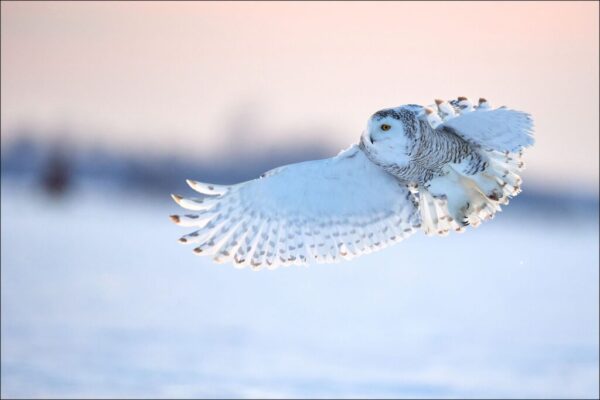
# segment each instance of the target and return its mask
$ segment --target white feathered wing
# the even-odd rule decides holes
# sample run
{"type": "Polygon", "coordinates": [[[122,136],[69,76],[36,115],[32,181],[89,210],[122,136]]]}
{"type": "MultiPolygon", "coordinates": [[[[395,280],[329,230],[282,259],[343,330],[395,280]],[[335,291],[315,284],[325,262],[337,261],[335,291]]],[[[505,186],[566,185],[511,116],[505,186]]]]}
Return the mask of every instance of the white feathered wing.
{"type": "Polygon", "coordinates": [[[532,120],[529,114],[523,112],[510,109],[503,107],[493,109],[479,109],[447,119],[438,129],[442,129],[446,127],[452,128],[455,132],[468,141],[482,147],[487,150],[494,150],[502,152],[517,152],[523,148],[533,145],[534,141],[533,136],[533,125],[532,120]]]}
{"type": "Polygon", "coordinates": [[[257,179],[230,186],[220,186],[188,181],[191,187],[203,195],[198,199],[188,199],[174,195],[174,199],[183,207],[198,212],[194,214],[170,216],[177,224],[199,228],[179,240],[184,243],[194,243],[196,254],[209,254],[218,262],[230,261],[241,267],[248,265],[255,269],[276,267],[280,265],[305,264],[310,260],[322,263],[347,259],[382,248],[399,241],[411,234],[420,226],[420,218],[413,194],[393,177],[372,163],[356,145],[332,158],[305,162],[276,168],[257,179]]]}

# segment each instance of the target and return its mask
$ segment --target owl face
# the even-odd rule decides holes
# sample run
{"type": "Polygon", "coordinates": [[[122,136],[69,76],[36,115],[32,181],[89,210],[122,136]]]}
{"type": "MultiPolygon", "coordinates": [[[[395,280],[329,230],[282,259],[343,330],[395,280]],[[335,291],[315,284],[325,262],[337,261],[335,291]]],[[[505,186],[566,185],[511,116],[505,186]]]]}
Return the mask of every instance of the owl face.
{"type": "Polygon", "coordinates": [[[377,155],[381,162],[398,164],[408,162],[412,150],[420,137],[419,125],[416,112],[405,106],[397,108],[381,110],[372,115],[367,124],[367,128],[363,134],[363,144],[368,147],[371,152],[377,155]]]}
{"type": "Polygon", "coordinates": [[[368,122],[367,129],[369,133],[369,138],[374,145],[389,142],[386,144],[391,144],[391,142],[396,142],[405,137],[405,130],[401,121],[389,116],[378,117],[376,114],[370,118],[368,122]]]}

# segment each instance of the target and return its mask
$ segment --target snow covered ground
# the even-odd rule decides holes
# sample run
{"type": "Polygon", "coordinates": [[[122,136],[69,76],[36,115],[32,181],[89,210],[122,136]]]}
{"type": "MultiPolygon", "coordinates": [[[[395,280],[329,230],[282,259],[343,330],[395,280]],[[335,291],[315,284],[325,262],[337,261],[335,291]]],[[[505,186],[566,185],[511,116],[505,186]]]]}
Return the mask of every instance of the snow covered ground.
{"type": "Polygon", "coordinates": [[[494,220],[477,229],[444,238],[429,238],[419,234],[394,247],[346,263],[254,272],[211,263],[175,241],[185,231],[169,222],[168,215],[176,211],[177,205],[137,195],[104,190],[82,190],[57,203],[4,180],[1,199],[2,268],[1,273],[1,397],[583,397],[599,397],[598,222],[596,218],[571,221],[556,214],[543,220],[512,212],[510,206],[494,220]]]}

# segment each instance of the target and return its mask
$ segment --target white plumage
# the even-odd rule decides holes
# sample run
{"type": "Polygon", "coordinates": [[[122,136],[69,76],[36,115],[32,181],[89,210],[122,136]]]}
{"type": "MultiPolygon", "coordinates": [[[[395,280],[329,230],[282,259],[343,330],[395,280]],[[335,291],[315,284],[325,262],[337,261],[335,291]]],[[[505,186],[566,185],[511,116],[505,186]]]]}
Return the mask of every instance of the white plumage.
{"type": "Polygon", "coordinates": [[[445,121],[456,116],[456,112],[454,109],[447,101],[439,99],[436,99],[435,102],[438,109],[439,115],[444,121],[445,121]]]}
{"type": "Polygon", "coordinates": [[[211,194],[213,187],[188,180],[191,187],[205,196],[194,199],[186,199],[179,196],[172,196],[182,207],[200,212],[192,216],[178,216],[173,218],[180,225],[198,227],[196,231],[182,237],[181,242],[197,244],[196,253],[212,255],[217,262],[232,261],[241,266],[250,265],[255,268],[276,266],[280,264],[301,264],[313,259],[317,262],[330,262],[344,258],[348,259],[398,241],[412,233],[419,224],[417,209],[411,200],[411,191],[373,163],[355,145],[333,158],[307,162],[281,167],[269,172],[260,178],[219,190],[211,194]]]}
{"type": "Polygon", "coordinates": [[[525,113],[504,108],[488,109],[477,110],[480,112],[461,114],[460,118],[453,118],[446,121],[444,125],[455,129],[464,139],[489,149],[514,152],[522,148],[533,144],[532,127],[530,116],[525,113]]]}
{"type": "Polygon", "coordinates": [[[403,239],[420,227],[428,234],[446,235],[450,230],[463,231],[466,225],[476,226],[482,221],[490,218],[520,190],[521,149],[533,143],[531,119],[527,114],[503,108],[491,109],[485,100],[475,107],[465,97],[453,102],[435,101],[440,114],[433,109],[413,105],[378,111],[371,117],[358,145],[354,145],[332,158],[283,166],[267,172],[260,178],[230,186],[214,185],[188,180],[190,187],[200,194],[195,198],[172,197],[179,205],[196,213],[170,216],[176,224],[196,229],[179,239],[181,243],[193,244],[196,254],[211,256],[217,262],[231,262],[240,267],[249,266],[254,269],[273,268],[282,265],[334,262],[378,250],[403,239]]]}

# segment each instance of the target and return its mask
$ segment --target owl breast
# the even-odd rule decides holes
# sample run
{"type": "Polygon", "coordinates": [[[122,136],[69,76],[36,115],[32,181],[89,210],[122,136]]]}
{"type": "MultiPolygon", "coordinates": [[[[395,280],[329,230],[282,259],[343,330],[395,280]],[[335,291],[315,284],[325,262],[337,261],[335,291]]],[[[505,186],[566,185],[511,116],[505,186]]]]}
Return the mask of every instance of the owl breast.
{"type": "Polygon", "coordinates": [[[465,141],[457,135],[450,129],[432,129],[425,121],[420,121],[419,128],[421,133],[410,148],[408,147],[406,153],[402,152],[394,153],[385,149],[377,148],[362,139],[360,147],[366,153],[370,160],[394,176],[402,183],[423,186],[436,177],[443,176],[448,173],[446,166],[450,164],[460,164],[465,173],[474,174],[485,169],[485,161],[482,156],[465,141]]]}

